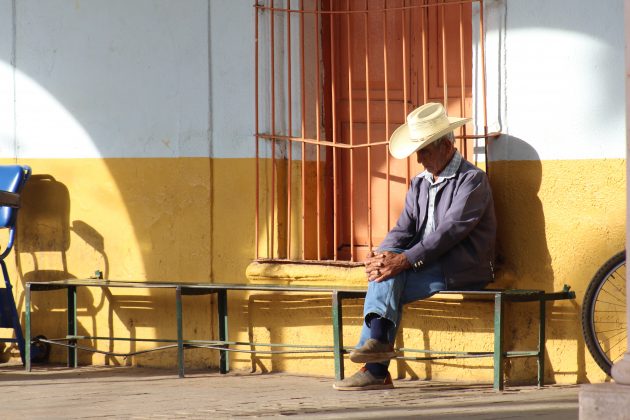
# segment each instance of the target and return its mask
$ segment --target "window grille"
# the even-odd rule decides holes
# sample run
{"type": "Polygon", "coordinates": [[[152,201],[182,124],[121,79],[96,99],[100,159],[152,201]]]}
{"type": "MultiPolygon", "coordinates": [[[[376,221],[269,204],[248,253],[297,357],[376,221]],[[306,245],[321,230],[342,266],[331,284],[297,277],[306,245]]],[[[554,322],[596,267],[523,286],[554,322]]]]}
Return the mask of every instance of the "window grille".
{"type": "MultiPolygon", "coordinates": [[[[403,205],[410,178],[422,170],[413,157],[401,161],[390,158],[387,149],[389,137],[414,107],[430,101],[442,102],[452,116],[472,117],[472,40],[473,24],[478,28],[478,43],[483,46],[483,0],[266,0],[255,5],[255,106],[256,260],[310,261],[351,264],[362,260],[367,252],[378,244],[396,221],[403,205]]],[[[457,147],[467,159],[479,164],[475,142],[488,137],[485,94],[485,60],[482,47],[475,60],[479,67],[483,109],[476,109],[476,119],[484,124],[475,132],[472,122],[456,131],[457,147]]]]}

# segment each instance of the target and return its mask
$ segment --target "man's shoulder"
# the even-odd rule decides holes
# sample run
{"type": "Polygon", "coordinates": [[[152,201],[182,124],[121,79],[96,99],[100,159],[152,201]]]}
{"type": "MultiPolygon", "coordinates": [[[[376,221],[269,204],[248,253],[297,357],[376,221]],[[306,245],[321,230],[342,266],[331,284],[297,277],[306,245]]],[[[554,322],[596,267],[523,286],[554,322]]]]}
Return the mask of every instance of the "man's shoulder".
{"type": "Polygon", "coordinates": [[[462,159],[458,173],[466,177],[479,178],[477,177],[485,178],[486,174],[483,170],[478,167],[465,159],[462,159]]]}
{"type": "Polygon", "coordinates": [[[469,161],[465,159],[462,159],[460,165],[459,172],[467,172],[471,171],[484,173],[483,172],[483,170],[482,170],[478,167],[469,161]]]}

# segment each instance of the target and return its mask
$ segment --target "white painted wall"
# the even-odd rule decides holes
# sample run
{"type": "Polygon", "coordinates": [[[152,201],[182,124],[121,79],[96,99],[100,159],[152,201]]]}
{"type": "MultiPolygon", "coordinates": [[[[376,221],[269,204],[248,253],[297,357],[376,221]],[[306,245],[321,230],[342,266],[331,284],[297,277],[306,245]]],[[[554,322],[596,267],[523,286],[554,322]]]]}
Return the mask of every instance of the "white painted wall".
{"type": "MultiPolygon", "coordinates": [[[[0,0],[0,112],[0,156],[27,158],[152,157],[183,157],[250,158],[255,156],[255,84],[254,75],[255,9],[251,0],[46,0],[0,0]],[[12,67],[13,44],[16,52],[16,66],[12,67]]],[[[261,20],[260,79],[261,90],[260,131],[270,132],[270,86],[269,20],[263,16],[261,20]]],[[[276,127],[278,132],[287,133],[286,49],[281,41],[276,51],[276,127]]],[[[292,17],[292,84],[293,136],[300,136],[299,14],[292,17]]],[[[276,18],[276,39],[286,39],[286,14],[276,18]]],[[[260,157],[270,157],[270,141],[260,141],[260,157]]],[[[277,142],[277,156],[286,155],[285,142],[277,142]]],[[[309,76],[308,87],[312,99],[316,88],[309,76]]],[[[300,159],[300,145],[296,144],[293,151],[294,159],[300,159]]],[[[314,104],[307,103],[308,114],[315,117],[314,104]]],[[[314,137],[314,121],[309,121],[309,136],[314,137]]],[[[313,57],[307,56],[307,68],[314,68],[313,57]]],[[[307,37],[306,50],[313,50],[312,40],[307,37]]]]}
{"type": "Polygon", "coordinates": [[[13,71],[11,66],[13,38],[12,0],[0,0],[0,156],[4,157],[8,156],[15,157],[14,136],[14,119],[13,104],[14,100],[13,89],[13,71]]]}
{"type": "MultiPolygon", "coordinates": [[[[250,0],[0,0],[0,156],[21,158],[146,157],[212,156],[217,158],[254,156],[254,9],[250,0]],[[15,44],[16,68],[10,65],[15,44]]],[[[490,131],[499,129],[507,135],[490,144],[491,159],[573,159],[616,158],[625,156],[624,133],[623,0],[608,0],[604,3],[587,0],[486,0],[487,80],[490,131]]],[[[293,85],[294,135],[299,121],[299,86],[293,85]]],[[[268,124],[268,110],[261,108],[261,122],[268,124]]],[[[262,67],[268,66],[269,57],[262,55],[262,67]]],[[[263,73],[260,82],[269,81],[263,73]]]]}
{"type": "MultiPolygon", "coordinates": [[[[487,41],[486,45],[489,121],[490,131],[499,129],[508,135],[490,143],[490,160],[531,160],[623,158],[625,153],[624,42],[623,0],[609,0],[602,2],[587,0],[533,0],[523,1],[496,0],[485,2],[487,41]]],[[[477,91],[482,87],[478,76],[477,91]]]]}
{"type": "Polygon", "coordinates": [[[252,0],[210,0],[211,73],[212,87],[212,134],[213,142],[212,153],[215,158],[254,157],[255,111],[254,49],[255,13],[252,0]]]}
{"type": "Polygon", "coordinates": [[[15,109],[2,94],[2,130],[0,134],[0,151],[3,157],[40,158],[209,156],[210,108],[208,42],[208,0],[45,0],[0,0],[0,23],[2,42],[0,46],[0,87],[2,93],[15,89],[15,109]],[[10,63],[11,45],[14,41],[16,54],[15,86],[10,63]],[[14,38],[10,31],[14,24],[16,29],[14,38]],[[15,22],[12,17],[13,3],[15,7],[15,22]],[[11,148],[16,142],[17,150],[11,148]]]}

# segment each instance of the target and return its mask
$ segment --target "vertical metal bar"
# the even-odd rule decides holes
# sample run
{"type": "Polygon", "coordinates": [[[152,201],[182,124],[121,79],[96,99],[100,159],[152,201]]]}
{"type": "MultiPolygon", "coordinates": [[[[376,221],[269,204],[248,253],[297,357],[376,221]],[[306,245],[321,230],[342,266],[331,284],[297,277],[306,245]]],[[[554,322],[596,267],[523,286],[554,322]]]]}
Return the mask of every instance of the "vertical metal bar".
{"type": "Polygon", "coordinates": [[[444,108],[448,111],[448,97],[447,62],[446,35],[446,27],[445,12],[446,4],[445,0],[442,0],[442,5],[438,6],[440,8],[441,22],[442,49],[443,90],[444,102],[444,108]]]}
{"type": "Polygon", "coordinates": [[[272,152],[271,190],[270,205],[270,223],[271,227],[270,244],[270,256],[272,259],[275,255],[274,246],[275,230],[275,204],[276,182],[275,176],[276,174],[276,140],[274,136],[276,135],[275,119],[275,31],[274,0],[270,0],[270,33],[270,39],[271,81],[271,116],[272,152]]]}
{"type": "Polygon", "coordinates": [[[352,57],[350,21],[350,0],[347,0],[346,4],[348,13],[346,15],[347,28],[346,26],[347,40],[347,52],[348,74],[349,115],[349,143],[351,147],[349,148],[350,158],[350,242],[350,251],[351,261],[355,261],[354,238],[354,156],[354,150],[352,146],[354,145],[353,133],[353,100],[352,89],[353,85],[352,80],[352,57]]]}
{"type": "Polygon", "coordinates": [[[539,388],[544,386],[545,353],[546,329],[546,302],[544,299],[544,293],[541,293],[539,297],[540,298],[539,305],[539,326],[538,349],[538,355],[537,362],[538,371],[537,380],[539,388]]]}
{"type": "Polygon", "coordinates": [[[179,378],[184,378],[184,359],[183,336],[182,313],[182,293],[181,286],[176,286],[176,313],[177,335],[177,350],[178,372],[179,378]]]}
{"type": "MultiPolygon", "coordinates": [[[[422,78],[423,86],[423,103],[428,103],[428,92],[429,88],[428,83],[429,78],[428,75],[428,68],[427,49],[428,37],[427,33],[428,29],[428,18],[429,8],[427,3],[427,7],[422,8],[421,18],[422,26],[422,70],[423,74],[422,78]]],[[[423,0],[423,6],[425,4],[423,0]]]]}
{"type": "Polygon", "coordinates": [[[316,160],[317,164],[316,171],[316,214],[317,236],[317,259],[321,261],[321,219],[320,215],[321,209],[321,177],[320,173],[321,159],[321,148],[319,144],[320,138],[320,96],[321,92],[320,85],[320,41],[319,21],[320,13],[320,2],[316,0],[315,21],[315,36],[316,44],[315,48],[316,52],[316,88],[317,92],[315,96],[316,135],[316,139],[318,143],[316,146],[316,160]]]}
{"type": "Polygon", "coordinates": [[[367,177],[367,218],[368,242],[369,250],[371,250],[373,245],[372,234],[372,226],[371,222],[372,218],[372,186],[371,179],[372,175],[371,162],[371,146],[368,145],[371,143],[371,129],[370,106],[370,89],[369,58],[368,39],[369,35],[368,28],[368,0],[365,0],[364,29],[365,66],[365,79],[366,101],[366,110],[367,116],[366,120],[367,128],[367,177]]]}
{"type": "Polygon", "coordinates": [[[333,332],[334,356],[335,376],[337,380],[342,380],[344,376],[343,341],[342,305],[343,296],[339,296],[341,292],[335,290],[332,294],[332,312],[333,332]]]}
{"type": "MultiPolygon", "coordinates": [[[[459,35],[460,57],[460,116],[465,117],[465,68],[464,43],[463,11],[464,4],[459,4],[459,35]]],[[[468,159],[468,152],[466,134],[466,128],[465,125],[460,129],[463,136],[461,139],[462,151],[464,158],[468,159]]]]}
{"type": "Polygon", "coordinates": [[[288,134],[287,146],[288,150],[287,175],[287,244],[286,255],[289,260],[291,259],[291,248],[292,240],[291,236],[292,220],[292,159],[292,153],[293,143],[291,139],[293,137],[292,124],[292,51],[291,37],[292,39],[291,24],[291,0],[287,0],[287,86],[288,134]]]}
{"type": "MultiPolygon", "coordinates": [[[[387,45],[388,41],[387,32],[387,0],[384,0],[383,21],[383,54],[384,76],[385,111],[385,134],[386,140],[389,140],[389,101],[388,78],[388,64],[387,45]]],[[[386,224],[388,232],[391,228],[390,205],[391,196],[390,175],[390,163],[388,147],[386,145],[385,150],[386,172],[386,224]]]]}
{"type": "Polygon", "coordinates": [[[25,288],[25,323],[24,346],[24,354],[25,352],[24,360],[25,372],[31,372],[31,309],[31,285],[28,283],[26,283],[25,288]]]}
{"type": "MultiPolygon", "coordinates": [[[[217,291],[218,320],[219,324],[219,339],[226,348],[228,347],[227,341],[228,339],[228,311],[227,290],[223,289],[217,291]]],[[[220,373],[225,374],[229,372],[229,360],[228,351],[220,350],[220,361],[219,363],[220,373]]]]}
{"type": "MultiPolygon", "coordinates": [[[[333,259],[338,260],[338,231],[339,227],[338,220],[338,204],[337,189],[338,185],[337,172],[337,147],[335,146],[337,142],[336,100],[336,80],[335,57],[335,48],[334,13],[330,13],[330,43],[331,65],[331,97],[332,119],[332,134],[333,146],[332,150],[333,168],[333,259]]],[[[330,10],[333,11],[333,0],[330,0],[330,10]]]]}
{"type": "MultiPolygon", "coordinates": [[[[407,106],[408,108],[407,99],[407,57],[406,22],[406,8],[402,10],[402,26],[401,24],[402,32],[402,50],[403,84],[403,121],[406,121],[407,111],[408,113],[407,106]]],[[[410,161],[409,156],[406,160],[406,186],[410,185],[410,161]]],[[[406,6],[406,1],[404,1],[402,5],[406,6]]]]}
{"type": "Polygon", "coordinates": [[[486,166],[486,173],[490,177],[488,149],[488,138],[487,103],[486,77],[485,54],[484,9],[483,0],[479,0],[480,22],[480,48],[481,60],[482,82],[483,110],[484,138],[484,150],[486,166]]]}
{"type": "MultiPolygon", "coordinates": [[[[76,286],[69,286],[67,290],[67,331],[69,336],[76,337],[77,335],[77,299],[76,286]]],[[[78,365],[78,357],[76,348],[77,340],[73,338],[68,341],[69,346],[67,352],[67,366],[76,368],[78,365]]]]}
{"type": "Polygon", "coordinates": [[[259,42],[259,13],[256,9],[255,16],[255,129],[256,133],[255,146],[255,180],[256,184],[255,199],[255,258],[259,259],[259,242],[260,238],[259,227],[259,216],[260,208],[259,200],[260,194],[259,159],[259,145],[260,141],[259,118],[259,42]]]}
{"type": "Polygon", "coordinates": [[[494,382],[493,386],[495,391],[501,391],[504,387],[503,381],[504,369],[503,329],[503,313],[504,305],[502,297],[502,292],[495,292],[494,317],[494,382]]]}
{"type": "MultiPolygon", "coordinates": [[[[306,129],[305,124],[306,118],[305,114],[306,110],[305,73],[305,46],[304,35],[305,31],[304,24],[304,13],[300,13],[300,42],[301,84],[301,138],[304,140],[306,136],[306,129]]],[[[306,200],[306,196],[307,192],[306,187],[306,172],[305,168],[306,162],[306,145],[302,140],[301,147],[301,202],[301,239],[302,237],[301,246],[301,251],[302,259],[305,260],[306,238],[305,220],[306,200]]],[[[304,11],[304,0],[300,0],[300,10],[304,11]]]]}

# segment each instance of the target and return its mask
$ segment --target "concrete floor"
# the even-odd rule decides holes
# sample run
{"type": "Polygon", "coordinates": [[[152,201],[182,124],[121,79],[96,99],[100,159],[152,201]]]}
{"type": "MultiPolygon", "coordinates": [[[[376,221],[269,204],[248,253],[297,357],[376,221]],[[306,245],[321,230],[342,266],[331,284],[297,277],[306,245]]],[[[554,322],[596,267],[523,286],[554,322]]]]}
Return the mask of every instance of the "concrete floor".
{"type": "Polygon", "coordinates": [[[395,418],[460,419],[516,419],[565,420],[578,418],[578,398],[579,386],[548,386],[542,389],[534,387],[511,387],[503,393],[494,392],[491,385],[402,380],[395,382],[395,390],[356,392],[340,392],[332,389],[332,379],[281,374],[253,374],[236,372],[224,375],[212,372],[192,372],[183,379],[178,379],[174,370],[121,367],[83,367],[73,370],[62,367],[37,367],[28,375],[20,365],[0,365],[0,418],[13,419],[45,418],[50,419],[83,418],[184,418],[189,419],[247,417],[338,418],[372,418],[391,419],[395,418]]]}

